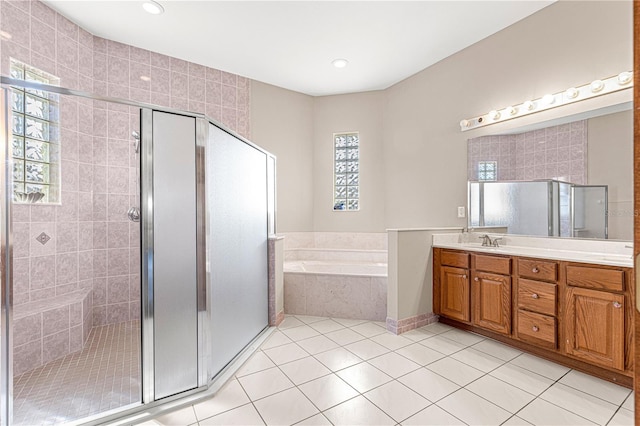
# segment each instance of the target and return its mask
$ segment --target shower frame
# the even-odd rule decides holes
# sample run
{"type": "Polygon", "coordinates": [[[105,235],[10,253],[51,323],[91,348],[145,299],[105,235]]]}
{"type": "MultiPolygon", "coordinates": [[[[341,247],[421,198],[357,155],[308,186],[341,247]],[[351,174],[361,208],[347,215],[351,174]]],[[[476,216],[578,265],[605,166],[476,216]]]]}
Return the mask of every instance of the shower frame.
{"type": "Polygon", "coordinates": [[[140,108],[140,133],[141,143],[140,154],[139,195],[141,215],[141,264],[141,402],[133,404],[78,420],[73,424],[125,424],[133,420],[142,421],[168,410],[209,397],[218,390],[253,353],[272,331],[268,325],[251,341],[221,370],[214,373],[209,362],[211,358],[211,347],[206,340],[211,337],[209,323],[211,316],[210,296],[211,290],[210,274],[207,268],[207,212],[205,166],[209,124],[212,124],[242,142],[266,155],[267,167],[267,237],[275,232],[276,214],[275,187],[276,157],[272,154],[205,115],[123,99],[108,97],[51,85],[0,76],[0,316],[0,425],[12,425],[13,407],[13,279],[12,252],[13,248],[11,214],[12,197],[11,132],[10,86],[41,90],[52,93],[140,108]],[[181,115],[194,118],[196,123],[195,153],[196,191],[196,206],[197,346],[198,362],[197,387],[156,400],[154,394],[154,282],[153,261],[154,257],[153,200],[153,152],[152,115],[154,111],[181,115]]]}

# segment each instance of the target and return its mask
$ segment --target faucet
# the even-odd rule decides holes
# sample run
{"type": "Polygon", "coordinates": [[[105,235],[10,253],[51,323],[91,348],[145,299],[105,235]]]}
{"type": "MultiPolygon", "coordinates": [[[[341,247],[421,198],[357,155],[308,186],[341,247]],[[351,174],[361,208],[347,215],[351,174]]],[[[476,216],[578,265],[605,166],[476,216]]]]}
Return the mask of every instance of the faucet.
{"type": "Polygon", "coordinates": [[[491,242],[491,246],[494,247],[499,247],[499,246],[498,242],[502,240],[502,238],[500,237],[496,238],[494,238],[491,242]]]}
{"type": "Polygon", "coordinates": [[[482,246],[484,247],[488,247],[492,246],[492,241],[489,235],[486,234],[477,238],[482,238],[482,246]]]}

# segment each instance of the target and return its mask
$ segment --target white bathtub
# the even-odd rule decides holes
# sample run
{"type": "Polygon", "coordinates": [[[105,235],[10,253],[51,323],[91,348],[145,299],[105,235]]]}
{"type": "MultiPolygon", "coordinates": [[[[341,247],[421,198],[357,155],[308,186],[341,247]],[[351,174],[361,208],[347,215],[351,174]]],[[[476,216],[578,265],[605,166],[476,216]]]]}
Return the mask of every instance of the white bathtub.
{"type": "Polygon", "coordinates": [[[283,269],[284,281],[284,312],[291,314],[385,321],[387,314],[387,251],[384,245],[386,241],[376,235],[366,234],[362,237],[358,234],[337,234],[336,244],[332,244],[334,235],[327,233],[314,233],[314,243],[310,243],[311,237],[304,235],[296,234],[297,240],[306,243],[287,247],[285,238],[285,248],[283,269]],[[350,242],[349,246],[345,248],[345,241],[350,242]],[[363,239],[365,244],[359,244],[363,239]]]}
{"type": "Polygon", "coordinates": [[[387,277],[387,263],[343,263],[335,261],[295,260],[297,261],[288,261],[284,262],[284,273],[299,273],[318,274],[333,275],[356,276],[383,277],[387,277]]]}

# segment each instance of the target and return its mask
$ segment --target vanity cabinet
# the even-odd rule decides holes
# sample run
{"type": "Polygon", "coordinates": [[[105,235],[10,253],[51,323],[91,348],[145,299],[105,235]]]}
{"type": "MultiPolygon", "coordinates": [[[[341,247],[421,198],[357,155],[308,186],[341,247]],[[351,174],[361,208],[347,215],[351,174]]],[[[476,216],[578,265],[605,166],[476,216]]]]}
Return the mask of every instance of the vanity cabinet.
{"type": "Polygon", "coordinates": [[[472,295],[473,303],[472,316],[474,325],[490,330],[507,335],[511,334],[512,317],[511,312],[511,258],[507,257],[481,255],[473,254],[472,259],[472,295]]]}
{"type": "Polygon", "coordinates": [[[597,267],[587,267],[579,265],[567,265],[567,282],[565,319],[566,335],[566,350],[569,355],[592,363],[619,370],[625,370],[625,271],[621,269],[597,267]]]}
{"type": "Polygon", "coordinates": [[[633,361],[633,289],[632,285],[633,269],[629,268],[547,259],[542,259],[440,248],[433,248],[433,308],[444,323],[488,336],[532,353],[614,382],[628,386],[632,383],[633,361]]]}
{"type": "Polygon", "coordinates": [[[469,263],[469,255],[465,253],[446,251],[442,251],[439,256],[441,265],[440,272],[440,283],[438,303],[439,309],[442,314],[450,318],[465,322],[470,322],[470,306],[469,263]]]}

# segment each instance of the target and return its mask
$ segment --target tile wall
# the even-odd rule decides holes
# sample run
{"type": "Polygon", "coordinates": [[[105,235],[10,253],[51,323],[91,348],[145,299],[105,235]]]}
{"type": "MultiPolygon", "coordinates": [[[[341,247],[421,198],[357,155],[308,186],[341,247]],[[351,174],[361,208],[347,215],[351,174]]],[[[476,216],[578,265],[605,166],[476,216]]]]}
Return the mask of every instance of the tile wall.
{"type": "Polygon", "coordinates": [[[498,180],[523,180],[556,179],[577,184],[587,184],[587,121],[583,120],[514,135],[486,136],[468,139],[468,180],[478,180],[478,161],[496,161],[498,168],[498,180]]]}
{"type": "MultiPolygon", "coordinates": [[[[92,291],[93,324],[98,325],[136,319],[139,315],[139,226],[128,221],[126,214],[129,207],[137,203],[135,159],[131,131],[139,127],[138,111],[132,108],[63,96],[60,100],[60,159],[61,203],[49,205],[14,205],[13,227],[16,313],[25,304],[76,292],[92,291]],[[44,245],[34,239],[43,232],[51,239],[44,245]]],[[[59,77],[61,86],[82,91],[204,113],[245,137],[250,138],[250,79],[94,36],[39,1],[21,0],[14,1],[0,0],[0,72],[9,76],[9,59],[13,58],[59,77]]],[[[42,335],[35,326],[26,332],[40,340],[42,335]]],[[[59,340],[58,344],[71,348],[73,342],[59,340]]]]}

